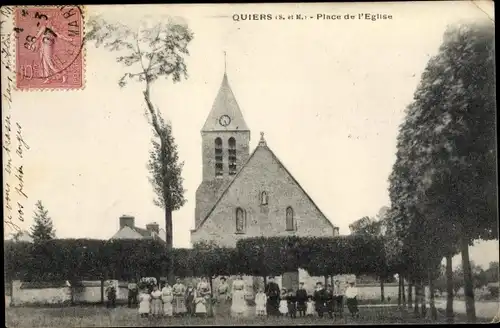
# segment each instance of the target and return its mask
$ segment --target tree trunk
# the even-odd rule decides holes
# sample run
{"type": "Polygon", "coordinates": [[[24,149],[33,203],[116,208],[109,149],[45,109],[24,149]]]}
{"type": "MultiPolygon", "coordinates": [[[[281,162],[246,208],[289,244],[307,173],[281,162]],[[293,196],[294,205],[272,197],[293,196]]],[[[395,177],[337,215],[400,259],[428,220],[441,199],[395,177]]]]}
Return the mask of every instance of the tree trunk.
{"type": "Polygon", "coordinates": [[[267,285],[267,275],[264,275],[263,277],[264,285],[264,290],[267,285]]]}
{"type": "Polygon", "coordinates": [[[403,307],[406,307],[406,301],[405,284],[405,280],[403,276],[401,281],[402,289],[402,297],[403,307]]]}
{"type": "Polygon", "coordinates": [[[411,309],[413,306],[413,283],[410,279],[409,281],[408,292],[408,307],[411,309]]]}
{"type": "Polygon", "coordinates": [[[381,302],[384,302],[385,301],[384,290],[384,282],[382,278],[380,278],[380,282],[381,298],[381,302]]]}
{"type": "Polygon", "coordinates": [[[328,276],[327,275],[325,276],[324,277],[325,289],[328,284],[328,276]]]}
{"type": "Polygon", "coordinates": [[[433,320],[437,320],[437,311],[435,305],[434,292],[435,294],[434,285],[434,278],[431,270],[430,269],[428,273],[429,287],[429,302],[431,314],[431,319],[433,320]]]}
{"type": "Polygon", "coordinates": [[[446,275],[447,295],[447,299],[446,312],[447,322],[449,323],[454,323],[453,300],[454,291],[453,288],[453,277],[452,258],[452,254],[448,254],[446,257],[446,275]]]}
{"type": "Polygon", "coordinates": [[[420,287],[418,283],[418,281],[414,281],[415,290],[414,307],[414,313],[417,317],[419,314],[420,294],[420,287]]]}
{"type": "Polygon", "coordinates": [[[104,279],[101,279],[101,286],[100,290],[101,294],[101,303],[104,304],[104,279]]]}
{"type": "Polygon", "coordinates": [[[398,307],[400,307],[402,302],[402,278],[400,274],[398,276],[398,307]]]}
{"type": "Polygon", "coordinates": [[[174,262],[172,248],[173,250],[173,232],[172,215],[172,211],[168,209],[165,209],[166,243],[166,249],[168,261],[167,274],[167,279],[170,286],[173,286],[175,283],[175,275],[174,262]]]}
{"type": "Polygon", "coordinates": [[[209,275],[209,279],[210,291],[210,296],[213,297],[213,280],[212,275],[209,275]]]}
{"type": "Polygon", "coordinates": [[[471,268],[470,264],[469,255],[469,240],[467,236],[461,236],[461,244],[462,264],[464,276],[464,290],[467,320],[470,324],[476,321],[473,285],[471,268]]]}
{"type": "Polygon", "coordinates": [[[420,281],[419,279],[420,292],[421,310],[422,318],[425,318],[426,316],[427,311],[426,302],[427,301],[426,297],[425,288],[425,284],[423,283],[423,279],[421,279],[420,281]]]}

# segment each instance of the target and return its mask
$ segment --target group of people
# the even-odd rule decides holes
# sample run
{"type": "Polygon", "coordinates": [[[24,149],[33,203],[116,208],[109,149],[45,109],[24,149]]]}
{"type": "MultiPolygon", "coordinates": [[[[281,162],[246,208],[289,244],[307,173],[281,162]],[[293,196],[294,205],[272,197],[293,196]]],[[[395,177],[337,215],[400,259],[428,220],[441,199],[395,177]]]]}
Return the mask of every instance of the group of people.
{"type": "Polygon", "coordinates": [[[265,291],[260,290],[256,295],[255,299],[256,305],[256,314],[260,316],[264,315],[285,316],[292,318],[297,318],[297,312],[300,317],[308,316],[312,316],[316,313],[320,318],[327,314],[332,318],[343,317],[344,300],[352,317],[359,317],[359,313],[357,303],[357,289],[352,281],[345,290],[341,288],[340,281],[336,281],[333,288],[330,284],[326,288],[321,282],[317,282],[315,290],[313,294],[309,295],[304,287],[304,283],[300,282],[299,287],[297,291],[282,289],[274,282],[274,279],[270,279],[265,291]]]}
{"type": "Polygon", "coordinates": [[[157,285],[153,285],[151,291],[147,288],[142,289],[138,294],[139,307],[138,311],[142,318],[150,315],[154,317],[165,316],[195,315],[204,316],[213,316],[213,305],[210,287],[207,278],[203,277],[199,283],[195,286],[192,284],[184,285],[179,278],[172,287],[166,281],[157,285]]]}
{"type": "MultiPolygon", "coordinates": [[[[220,315],[229,314],[233,316],[247,316],[249,308],[246,300],[245,283],[241,276],[237,276],[230,286],[224,277],[221,278],[217,290],[212,293],[210,284],[205,276],[195,286],[191,283],[184,285],[179,277],[172,287],[166,282],[158,284],[154,283],[148,287],[140,288],[135,282],[128,285],[128,306],[135,307],[138,303],[138,311],[141,317],[178,316],[215,316],[215,307],[220,315]]],[[[321,282],[317,283],[313,294],[309,296],[302,281],[296,291],[283,289],[270,277],[264,291],[261,287],[255,297],[255,311],[257,316],[287,316],[291,318],[310,316],[317,314],[320,318],[327,314],[330,318],[343,317],[344,300],[353,318],[359,316],[357,304],[357,290],[352,281],[345,291],[340,285],[340,281],[336,281],[333,287],[329,285],[325,287],[321,282]]],[[[116,290],[111,286],[108,290],[108,304],[114,306],[116,298],[116,290]]]]}

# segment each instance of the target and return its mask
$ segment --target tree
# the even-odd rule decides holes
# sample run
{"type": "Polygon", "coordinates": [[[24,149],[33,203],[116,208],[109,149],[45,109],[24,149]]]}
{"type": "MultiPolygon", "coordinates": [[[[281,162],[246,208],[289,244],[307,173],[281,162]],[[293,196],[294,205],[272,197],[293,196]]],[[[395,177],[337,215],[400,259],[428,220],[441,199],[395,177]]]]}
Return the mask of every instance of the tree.
{"type": "Polygon", "coordinates": [[[34,219],[34,223],[32,227],[31,226],[31,231],[30,235],[35,243],[38,243],[44,241],[50,240],[55,238],[55,229],[53,228],[53,224],[52,220],[48,215],[48,211],[44,207],[40,199],[36,204],[36,209],[34,219]]]}
{"type": "Polygon", "coordinates": [[[453,27],[446,32],[438,54],[429,61],[414,96],[414,101],[408,106],[405,120],[400,129],[397,158],[390,180],[390,195],[393,208],[397,211],[398,230],[408,250],[408,260],[421,268],[420,276],[426,270],[432,270],[439,258],[446,256],[451,271],[451,256],[460,249],[463,264],[467,314],[469,321],[475,321],[474,298],[472,280],[472,272],[469,261],[468,247],[474,239],[485,239],[498,238],[495,233],[497,224],[496,177],[495,116],[496,112],[494,90],[494,34],[493,27],[489,21],[488,25],[478,24],[453,27]]]}
{"type": "MultiPolygon", "coordinates": [[[[95,41],[97,47],[103,45],[107,50],[119,52],[116,61],[123,64],[128,69],[119,82],[119,86],[123,87],[130,81],[134,81],[143,85],[143,98],[145,102],[145,113],[154,132],[153,149],[150,153],[149,169],[151,174],[150,180],[157,197],[154,202],[164,209],[166,237],[166,252],[171,254],[173,247],[173,230],[172,213],[184,204],[182,181],[180,174],[182,163],[178,163],[178,157],[173,137],[170,124],[165,123],[160,110],[153,104],[150,93],[151,88],[154,82],[161,78],[170,79],[175,83],[180,81],[182,76],[187,79],[187,68],[183,58],[189,54],[187,47],[193,38],[193,34],[185,23],[169,18],[154,23],[143,21],[140,28],[136,31],[120,23],[111,24],[98,17],[90,17],[88,25],[87,40],[95,41]]],[[[169,255],[168,277],[169,283],[174,284],[174,264],[173,257],[169,255]]]]}

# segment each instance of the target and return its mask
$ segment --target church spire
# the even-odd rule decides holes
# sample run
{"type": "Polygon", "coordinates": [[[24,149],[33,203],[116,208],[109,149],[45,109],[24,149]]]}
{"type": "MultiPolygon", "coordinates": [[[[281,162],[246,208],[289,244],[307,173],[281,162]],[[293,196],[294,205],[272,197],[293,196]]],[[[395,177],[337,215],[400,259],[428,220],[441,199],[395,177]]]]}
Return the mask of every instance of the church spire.
{"type": "Polygon", "coordinates": [[[212,108],[202,129],[202,132],[219,131],[249,131],[243,116],[235,97],[229,84],[226,69],[226,52],[224,52],[224,75],[217,95],[213,104],[212,108]]]}

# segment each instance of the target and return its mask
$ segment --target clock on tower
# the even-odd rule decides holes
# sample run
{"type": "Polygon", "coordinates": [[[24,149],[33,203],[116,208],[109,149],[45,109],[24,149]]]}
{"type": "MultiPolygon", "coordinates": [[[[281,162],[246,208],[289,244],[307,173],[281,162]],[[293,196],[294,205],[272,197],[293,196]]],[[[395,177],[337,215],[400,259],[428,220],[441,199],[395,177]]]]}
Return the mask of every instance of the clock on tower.
{"type": "Polygon", "coordinates": [[[221,126],[225,127],[229,125],[231,121],[231,118],[227,115],[223,115],[219,118],[219,122],[221,126]]]}

